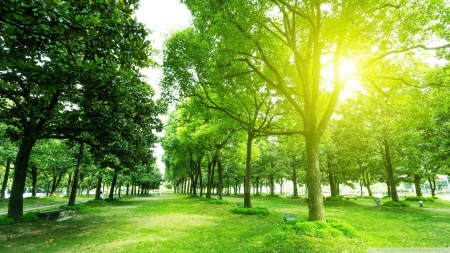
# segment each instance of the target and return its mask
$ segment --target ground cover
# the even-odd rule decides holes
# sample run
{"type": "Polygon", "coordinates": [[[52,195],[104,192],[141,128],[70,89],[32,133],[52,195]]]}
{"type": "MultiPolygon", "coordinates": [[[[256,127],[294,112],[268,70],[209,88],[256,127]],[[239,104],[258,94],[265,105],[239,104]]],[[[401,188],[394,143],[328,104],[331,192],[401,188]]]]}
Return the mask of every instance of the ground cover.
{"type": "Polygon", "coordinates": [[[286,224],[283,218],[287,215],[292,215],[299,219],[307,219],[307,203],[301,199],[254,197],[252,201],[253,207],[267,207],[270,213],[266,216],[233,214],[229,210],[244,198],[237,196],[225,196],[227,203],[222,205],[182,195],[162,195],[164,196],[124,197],[117,201],[93,201],[83,204],[84,209],[76,212],[71,219],[63,221],[37,221],[33,223],[23,223],[0,227],[0,252],[228,252],[366,252],[367,248],[391,247],[402,248],[420,247],[449,248],[448,235],[450,231],[450,201],[437,200],[421,208],[413,203],[408,208],[392,208],[376,205],[373,200],[367,199],[332,201],[324,202],[328,218],[345,220],[358,231],[358,238],[339,237],[323,239],[287,233],[283,228],[286,224]]]}

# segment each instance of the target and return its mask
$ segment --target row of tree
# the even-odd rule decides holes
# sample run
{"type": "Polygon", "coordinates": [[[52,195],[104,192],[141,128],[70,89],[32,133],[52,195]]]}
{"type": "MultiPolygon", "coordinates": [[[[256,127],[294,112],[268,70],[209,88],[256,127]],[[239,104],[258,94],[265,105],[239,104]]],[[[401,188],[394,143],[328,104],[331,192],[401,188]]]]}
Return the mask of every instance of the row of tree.
{"type": "MultiPolygon", "coordinates": [[[[76,154],[76,171],[73,177],[73,185],[69,205],[74,203],[81,167],[87,148],[98,168],[111,168],[114,172],[113,182],[116,182],[117,175],[126,168],[132,171],[149,170],[154,162],[151,150],[157,139],[153,132],[162,128],[158,115],[164,113],[165,105],[153,99],[154,91],[145,81],[139,70],[154,64],[151,58],[153,50],[147,38],[149,33],[143,24],[137,22],[132,15],[138,6],[139,0],[89,0],[71,1],[49,0],[5,0],[0,7],[0,82],[0,120],[6,127],[6,133],[10,140],[17,148],[15,159],[10,161],[15,165],[8,209],[8,216],[17,220],[23,215],[23,195],[27,174],[36,179],[35,171],[39,170],[33,149],[39,141],[50,139],[69,140],[76,154]]],[[[46,154],[55,158],[55,169],[64,170],[71,163],[55,152],[46,154]]],[[[52,176],[62,175],[57,173],[52,176]]]]}
{"type": "MultiPolygon", "coordinates": [[[[267,156],[282,142],[282,136],[303,135],[304,142],[293,138],[288,150],[294,152],[296,161],[304,159],[308,193],[309,217],[310,221],[325,220],[321,187],[325,169],[330,169],[329,181],[334,185],[343,180],[352,179],[348,176],[340,178],[332,171],[335,166],[348,167],[340,158],[347,140],[354,144],[368,132],[380,129],[380,134],[358,146],[349,147],[353,154],[360,150],[357,167],[382,157],[392,195],[399,176],[392,173],[406,156],[393,154],[394,149],[412,149],[412,144],[398,145],[396,138],[400,132],[404,140],[411,140],[407,133],[421,139],[423,135],[404,122],[390,126],[400,117],[390,112],[409,111],[411,101],[400,97],[404,94],[417,92],[417,97],[427,97],[429,90],[425,86],[432,83],[442,86],[449,75],[442,69],[427,79],[429,67],[425,62],[424,52],[438,49],[441,57],[448,57],[448,18],[449,6],[443,1],[346,1],[324,0],[299,1],[293,0],[224,1],[183,0],[192,13],[193,27],[174,34],[166,43],[163,69],[164,77],[161,83],[164,98],[170,101],[176,100],[180,109],[168,125],[164,148],[166,152],[166,166],[175,173],[194,182],[203,180],[200,174],[204,166],[209,184],[216,165],[219,179],[218,188],[221,193],[224,159],[233,160],[232,156],[223,156],[223,148],[236,148],[239,138],[234,133],[245,134],[245,158],[244,207],[251,208],[250,192],[251,178],[255,176],[252,154],[254,141],[270,135],[269,148],[260,154],[267,156]],[[342,104],[345,94],[354,93],[359,85],[361,93],[342,104]],[[379,107],[363,102],[378,99],[379,107]],[[410,87],[417,86],[419,90],[396,88],[401,85],[410,87]],[[440,41],[439,46],[426,46],[434,41],[440,41]],[[201,131],[212,125],[211,134],[201,131]],[[329,136],[325,133],[328,128],[334,129],[329,136]],[[212,143],[201,138],[213,138],[212,143]],[[339,125],[347,125],[344,131],[339,125]],[[383,135],[390,129],[390,135],[383,135]]],[[[267,167],[278,167],[269,159],[262,163],[267,167]]],[[[413,121],[415,114],[401,117],[413,121]]],[[[419,169],[424,164],[416,163],[411,168],[419,169]]],[[[425,121],[421,129],[428,126],[425,121]]]]}

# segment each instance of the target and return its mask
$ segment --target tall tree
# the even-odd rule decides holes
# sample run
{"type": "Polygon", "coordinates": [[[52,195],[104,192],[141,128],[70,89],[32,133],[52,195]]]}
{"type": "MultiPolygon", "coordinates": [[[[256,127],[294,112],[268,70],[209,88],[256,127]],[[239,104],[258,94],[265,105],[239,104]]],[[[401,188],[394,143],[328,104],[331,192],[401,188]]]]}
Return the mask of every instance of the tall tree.
{"type": "MultiPolygon", "coordinates": [[[[79,119],[91,114],[81,113],[88,107],[97,107],[120,104],[120,99],[132,94],[133,89],[127,89],[139,81],[138,67],[147,67],[151,62],[148,56],[151,51],[150,43],[145,39],[148,32],[141,24],[136,22],[132,16],[134,10],[138,5],[138,0],[122,1],[72,1],[68,2],[56,1],[25,1],[10,0],[2,2],[0,9],[0,29],[1,33],[0,54],[3,60],[0,64],[0,96],[2,100],[0,114],[1,119],[9,126],[9,136],[20,144],[15,163],[15,171],[8,211],[8,216],[18,221],[23,212],[23,201],[22,194],[31,150],[38,139],[49,138],[69,132],[78,127],[79,119]]],[[[99,121],[94,126],[101,127],[103,122],[99,121]]],[[[151,98],[146,94],[147,102],[151,98]]]]}

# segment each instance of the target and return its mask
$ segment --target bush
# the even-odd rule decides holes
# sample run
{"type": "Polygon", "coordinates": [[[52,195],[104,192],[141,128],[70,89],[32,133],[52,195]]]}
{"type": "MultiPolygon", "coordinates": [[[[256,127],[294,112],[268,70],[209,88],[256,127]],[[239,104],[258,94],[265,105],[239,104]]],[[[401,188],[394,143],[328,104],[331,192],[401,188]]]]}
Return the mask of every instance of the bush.
{"type": "Polygon", "coordinates": [[[298,196],[290,196],[289,199],[302,199],[302,197],[298,196]]]}
{"type": "Polygon", "coordinates": [[[408,207],[410,206],[409,203],[408,203],[404,201],[397,202],[395,201],[388,201],[384,203],[383,202],[383,206],[392,207],[408,207]]]}
{"type": "Polygon", "coordinates": [[[337,237],[344,236],[351,238],[355,238],[359,236],[358,235],[355,229],[349,224],[347,222],[335,219],[328,219],[327,223],[320,221],[311,222],[307,221],[300,221],[296,223],[292,227],[295,232],[300,235],[316,237],[323,238],[333,238],[337,237]]]}
{"type": "Polygon", "coordinates": [[[62,205],[58,208],[65,210],[80,210],[84,209],[84,206],[81,204],[77,204],[73,206],[63,205],[62,205]]]}
{"type": "Polygon", "coordinates": [[[103,200],[108,201],[119,201],[119,198],[106,198],[103,200]]]}
{"type": "Polygon", "coordinates": [[[30,196],[28,197],[24,198],[26,199],[39,199],[39,197],[35,196],[30,196]]]}
{"type": "Polygon", "coordinates": [[[208,202],[208,204],[218,204],[216,205],[224,204],[228,204],[229,202],[221,200],[215,199],[209,199],[208,202]]]}
{"type": "Polygon", "coordinates": [[[340,195],[338,195],[335,197],[328,196],[324,199],[327,201],[339,201],[343,200],[344,196],[340,195]]]}
{"type": "Polygon", "coordinates": [[[256,215],[265,216],[269,214],[268,208],[259,207],[251,208],[237,207],[230,209],[230,211],[235,214],[252,215],[256,215]]]}
{"type": "Polygon", "coordinates": [[[267,194],[266,197],[279,197],[279,195],[275,194],[267,194]]]}
{"type": "Polygon", "coordinates": [[[29,223],[36,221],[38,218],[36,213],[30,212],[28,213],[26,213],[22,216],[20,218],[21,221],[29,223]]]}
{"type": "Polygon", "coordinates": [[[5,225],[10,225],[14,224],[14,220],[13,219],[8,217],[7,215],[2,215],[4,216],[0,216],[0,225],[7,226],[5,225]]]}
{"type": "Polygon", "coordinates": [[[424,202],[434,202],[435,199],[431,197],[430,198],[426,198],[422,196],[410,196],[405,199],[407,201],[418,201],[422,200],[424,202]]]}
{"type": "Polygon", "coordinates": [[[327,220],[327,224],[333,228],[334,228],[341,232],[347,237],[351,238],[355,238],[358,237],[357,231],[347,222],[346,221],[330,218],[328,219],[327,220]]]}
{"type": "Polygon", "coordinates": [[[8,202],[9,200],[10,199],[4,198],[0,198],[0,202],[8,202]]]}

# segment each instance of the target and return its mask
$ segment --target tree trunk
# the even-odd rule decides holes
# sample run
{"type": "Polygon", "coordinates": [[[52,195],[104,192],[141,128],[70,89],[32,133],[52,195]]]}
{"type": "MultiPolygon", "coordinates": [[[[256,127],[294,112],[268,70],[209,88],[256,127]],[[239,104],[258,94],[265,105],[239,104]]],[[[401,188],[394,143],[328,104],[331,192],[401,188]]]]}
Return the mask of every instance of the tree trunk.
{"type": "Polygon", "coordinates": [[[71,192],[72,177],[72,173],[68,173],[68,181],[66,189],[66,194],[70,196],[71,192]]]}
{"type": "Polygon", "coordinates": [[[36,141],[33,137],[24,137],[18,151],[14,165],[14,175],[13,180],[9,202],[8,209],[8,216],[16,221],[18,221],[23,214],[23,193],[25,186],[28,165],[31,151],[36,141]]]}
{"type": "Polygon", "coordinates": [[[298,196],[298,191],[297,176],[297,172],[295,166],[292,166],[292,174],[293,190],[293,196],[298,196]]]}
{"type": "Polygon", "coordinates": [[[421,177],[419,175],[415,174],[414,177],[414,182],[416,190],[416,196],[420,196],[421,197],[422,195],[421,186],[420,182],[421,184],[421,177]]]}
{"type": "Polygon", "coordinates": [[[275,188],[275,183],[274,176],[272,175],[270,176],[269,177],[269,181],[270,195],[273,195],[271,196],[275,195],[274,186],[275,188]]]}
{"type": "Polygon", "coordinates": [[[129,183],[127,183],[126,186],[126,196],[130,195],[129,194],[129,183]]]}
{"type": "Polygon", "coordinates": [[[80,177],[81,168],[82,166],[82,162],[84,154],[84,143],[80,143],[79,152],[77,157],[77,161],[76,170],[75,170],[73,179],[72,188],[70,192],[69,203],[68,201],[68,206],[73,206],[75,205],[76,195],[78,185],[78,181],[80,177]]]}
{"type": "Polygon", "coordinates": [[[331,173],[328,174],[330,187],[331,197],[336,197],[338,194],[337,184],[335,175],[331,173]]]}
{"type": "Polygon", "coordinates": [[[114,174],[110,188],[110,190],[108,198],[110,199],[114,199],[114,190],[116,186],[117,180],[117,172],[115,171],[114,170],[114,174]]]}
{"type": "Polygon", "coordinates": [[[64,173],[60,173],[58,174],[53,176],[53,180],[51,193],[50,196],[56,196],[57,190],[60,184],[63,174],[64,173]]]}
{"type": "Polygon", "coordinates": [[[372,193],[370,185],[371,185],[370,182],[370,173],[367,171],[363,171],[365,172],[362,172],[363,183],[366,188],[368,192],[369,196],[373,196],[372,193]]]}
{"type": "Polygon", "coordinates": [[[97,183],[95,196],[95,200],[101,200],[101,194],[103,194],[101,187],[102,187],[102,177],[98,177],[97,183]]]}
{"type": "Polygon", "coordinates": [[[218,154],[217,164],[218,168],[218,184],[217,191],[218,199],[223,200],[223,171],[221,159],[220,154],[218,154]]]}
{"type": "Polygon", "coordinates": [[[208,162],[208,173],[207,178],[208,178],[206,194],[206,198],[210,198],[211,196],[211,190],[212,190],[214,174],[215,158],[214,159],[213,157],[212,162],[208,162]]]}
{"type": "Polygon", "coordinates": [[[3,180],[3,182],[0,194],[0,198],[5,198],[6,196],[7,182],[8,184],[9,175],[11,166],[11,162],[9,161],[7,161],[7,163],[5,167],[5,172],[3,180]]]}
{"type": "Polygon", "coordinates": [[[433,197],[435,197],[436,185],[435,177],[428,177],[428,180],[430,185],[430,189],[433,197]]]}
{"type": "Polygon", "coordinates": [[[385,165],[387,170],[389,183],[391,192],[392,200],[398,202],[399,202],[399,199],[396,188],[396,181],[394,177],[393,166],[391,159],[390,148],[390,146],[387,140],[386,139],[383,143],[384,145],[385,165]]]}
{"type": "Polygon", "coordinates": [[[31,165],[30,166],[30,171],[32,183],[32,196],[36,197],[37,185],[38,167],[33,164],[31,165]]]}
{"type": "Polygon", "coordinates": [[[248,130],[247,141],[246,162],[245,182],[244,187],[244,207],[246,208],[250,208],[252,207],[251,202],[251,162],[252,142],[254,138],[253,132],[249,131],[248,130]]]}
{"type": "Polygon", "coordinates": [[[308,194],[309,221],[326,221],[324,207],[320,178],[319,155],[319,145],[320,141],[316,133],[311,133],[306,135],[305,134],[306,152],[306,171],[308,194]]]}

